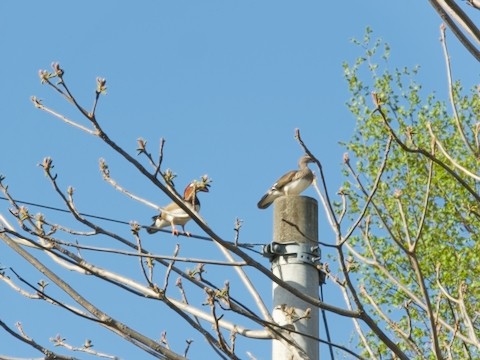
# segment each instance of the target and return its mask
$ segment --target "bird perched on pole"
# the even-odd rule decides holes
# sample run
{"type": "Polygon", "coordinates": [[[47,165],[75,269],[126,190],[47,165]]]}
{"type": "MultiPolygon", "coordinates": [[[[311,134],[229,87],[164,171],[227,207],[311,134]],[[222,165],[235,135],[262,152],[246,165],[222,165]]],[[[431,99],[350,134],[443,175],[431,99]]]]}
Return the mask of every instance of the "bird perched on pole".
{"type": "MultiPolygon", "coordinates": [[[[184,226],[191,218],[181,207],[174,202],[172,202],[163,208],[159,215],[152,217],[154,221],[152,225],[146,229],[149,234],[155,233],[160,229],[171,226],[172,230],[172,235],[178,235],[179,231],[175,227],[175,225],[180,225],[184,233],[189,237],[191,233],[185,232],[184,226]]],[[[198,192],[209,192],[209,181],[207,176],[203,176],[201,183],[195,180],[188,185],[187,186],[184,191],[183,199],[186,205],[193,211],[199,212],[200,208],[200,202],[197,195],[198,192]]]]}
{"type": "Polygon", "coordinates": [[[259,209],[264,209],[268,207],[279,197],[286,195],[298,195],[312,184],[314,177],[312,172],[307,165],[314,161],[309,155],[305,155],[300,158],[298,163],[299,169],[297,170],[291,170],[278,179],[260,200],[257,205],[259,209]]]}

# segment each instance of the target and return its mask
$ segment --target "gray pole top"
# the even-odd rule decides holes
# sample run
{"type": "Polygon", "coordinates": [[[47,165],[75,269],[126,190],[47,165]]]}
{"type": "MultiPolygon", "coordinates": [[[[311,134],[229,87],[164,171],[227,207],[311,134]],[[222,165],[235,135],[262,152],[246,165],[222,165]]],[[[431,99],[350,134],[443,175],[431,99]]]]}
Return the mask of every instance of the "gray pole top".
{"type": "Polygon", "coordinates": [[[274,226],[273,233],[273,240],[280,243],[288,242],[307,243],[312,242],[316,243],[318,240],[318,204],[316,200],[312,198],[304,196],[283,196],[274,201],[274,217],[273,222],[274,226]]]}

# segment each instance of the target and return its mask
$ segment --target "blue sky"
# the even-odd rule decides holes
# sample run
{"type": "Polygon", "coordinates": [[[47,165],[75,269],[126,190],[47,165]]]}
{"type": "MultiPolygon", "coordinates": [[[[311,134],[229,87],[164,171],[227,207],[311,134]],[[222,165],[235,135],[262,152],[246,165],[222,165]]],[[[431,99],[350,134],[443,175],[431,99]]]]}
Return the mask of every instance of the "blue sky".
{"type": "MultiPolygon", "coordinates": [[[[76,189],[77,206],[84,212],[148,225],[153,214],[151,209],[125,198],[102,181],[98,168],[98,158],[105,158],[115,179],[135,193],[161,205],[169,200],[130,168],[128,164],[99,141],[34,108],[28,99],[34,94],[45,103],[81,122],[81,117],[38,80],[38,69],[49,69],[52,61],[60,62],[70,87],[84,104],[92,103],[96,76],[107,78],[108,94],[100,100],[97,115],[104,128],[118,144],[135,154],[137,138],[144,137],[153,153],[157,153],[159,138],[166,138],[164,166],[177,174],[176,184],[181,189],[191,180],[207,173],[213,180],[210,194],[201,194],[203,216],[212,228],[226,239],[234,239],[233,226],[236,216],[244,220],[240,241],[252,243],[271,242],[271,210],[261,211],[256,208],[257,200],[279,175],[295,166],[302,152],[293,137],[295,128],[299,128],[306,143],[323,164],[333,194],[340,186],[343,148],[337,142],[349,140],[356,122],[344,105],[349,95],[342,74],[342,61],[353,62],[362,52],[350,42],[351,37],[361,38],[367,26],[392,46],[390,67],[421,66],[420,79],[426,89],[444,97],[446,92],[445,66],[439,41],[440,19],[426,1],[339,1],[335,2],[245,1],[161,1],[125,2],[88,0],[80,2],[46,1],[2,1],[0,7],[1,71],[2,75],[0,116],[2,140],[0,144],[0,174],[4,174],[12,195],[18,199],[53,206],[62,206],[61,202],[37,165],[46,155],[53,158],[60,185],[65,189],[70,185],[76,189]]],[[[48,346],[48,338],[59,334],[78,347],[87,338],[93,339],[96,350],[116,354],[125,359],[148,359],[148,355],[127,344],[119,344],[109,332],[88,327],[83,322],[45,303],[26,300],[0,282],[0,319],[10,324],[21,320],[27,333],[40,343],[48,346]]],[[[74,274],[67,274],[68,279],[78,282],[82,291],[110,309],[113,315],[157,338],[167,328],[172,348],[181,352],[185,338],[195,338],[190,357],[199,360],[209,349],[202,338],[160,304],[151,302],[140,307],[134,298],[92,279],[85,280],[74,274]]],[[[171,254],[176,243],[181,243],[183,256],[222,258],[210,244],[158,234],[144,238],[144,245],[154,252],[171,254]]],[[[467,87],[478,82],[475,60],[448,34],[455,76],[467,81],[467,87]]],[[[0,243],[0,265],[13,268],[34,283],[42,277],[0,243]]],[[[41,355],[2,333],[0,337],[0,354],[24,357],[41,355]]],[[[239,356],[246,359],[246,351],[252,351],[258,359],[269,359],[269,342],[239,340],[239,356]]],[[[329,314],[334,340],[346,346],[352,337],[352,329],[349,323],[329,314]]],[[[89,258],[123,273],[127,264],[104,255],[88,254],[89,258]]],[[[211,267],[208,274],[220,285],[226,280],[236,283],[235,274],[211,267]]],[[[320,213],[320,239],[326,242],[334,240],[320,213]]],[[[340,299],[332,284],[324,288],[327,302],[338,303],[340,299]]],[[[255,280],[268,302],[270,283],[259,275],[255,280]]],[[[72,220],[60,214],[46,212],[53,220],[73,225],[72,220]]],[[[102,224],[127,236],[130,228],[120,225],[102,224]]],[[[8,204],[0,200],[0,214],[8,214],[8,204]]],[[[138,273],[137,262],[127,263],[132,273],[138,273]]],[[[195,234],[199,229],[192,223],[186,227],[195,234]]],[[[244,290],[238,284],[237,297],[244,290]]],[[[315,196],[311,188],[305,195],[315,196]]],[[[86,359],[87,355],[73,354],[86,359]]]]}

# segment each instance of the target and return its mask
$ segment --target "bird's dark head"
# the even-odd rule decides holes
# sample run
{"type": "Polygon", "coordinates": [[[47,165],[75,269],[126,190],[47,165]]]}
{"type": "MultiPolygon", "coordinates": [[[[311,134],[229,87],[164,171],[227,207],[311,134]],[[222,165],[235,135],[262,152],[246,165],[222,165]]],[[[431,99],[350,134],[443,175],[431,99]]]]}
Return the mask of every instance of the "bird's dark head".
{"type": "Polygon", "coordinates": [[[210,185],[208,184],[204,184],[206,185],[198,186],[195,188],[196,192],[209,192],[209,189],[210,185]]]}

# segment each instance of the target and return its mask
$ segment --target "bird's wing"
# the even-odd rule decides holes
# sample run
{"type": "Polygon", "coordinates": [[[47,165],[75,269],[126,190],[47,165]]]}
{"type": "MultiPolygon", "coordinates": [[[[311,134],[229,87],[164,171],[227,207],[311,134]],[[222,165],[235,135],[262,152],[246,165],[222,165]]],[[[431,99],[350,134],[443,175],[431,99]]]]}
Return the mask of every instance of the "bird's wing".
{"type": "Polygon", "coordinates": [[[164,207],[162,207],[162,212],[160,213],[166,213],[166,214],[178,211],[180,209],[182,209],[174,202],[172,202],[170,203],[164,207]]]}
{"type": "Polygon", "coordinates": [[[272,187],[272,190],[281,190],[282,188],[293,180],[294,180],[295,176],[297,173],[297,171],[295,170],[291,170],[279,178],[272,187]]]}
{"type": "Polygon", "coordinates": [[[274,200],[283,194],[283,190],[284,186],[290,183],[294,178],[297,172],[293,170],[288,172],[278,179],[273,185],[260,200],[257,204],[257,208],[264,209],[268,207],[272,204],[274,200]]]}

